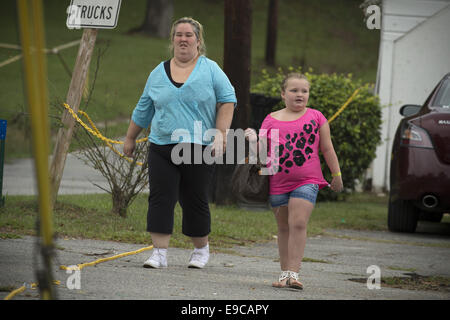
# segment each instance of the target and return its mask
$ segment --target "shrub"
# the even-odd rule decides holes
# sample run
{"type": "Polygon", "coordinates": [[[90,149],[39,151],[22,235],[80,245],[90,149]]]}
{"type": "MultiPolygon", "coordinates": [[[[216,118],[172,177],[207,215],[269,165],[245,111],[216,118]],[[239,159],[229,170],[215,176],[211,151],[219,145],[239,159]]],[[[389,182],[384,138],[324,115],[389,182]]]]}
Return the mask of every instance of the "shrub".
{"type": "MultiPolygon", "coordinates": [[[[355,189],[356,180],[362,181],[365,170],[369,167],[376,154],[376,147],[380,143],[381,117],[381,108],[378,97],[372,93],[373,87],[368,84],[362,84],[360,80],[353,80],[351,74],[346,75],[338,74],[315,74],[311,71],[303,73],[308,77],[311,86],[308,106],[322,112],[327,119],[331,118],[353,93],[356,89],[361,88],[353,100],[338,117],[333,120],[330,125],[332,139],[340,164],[344,185],[347,191],[355,189]]],[[[274,75],[270,75],[266,70],[262,70],[262,80],[252,87],[252,92],[263,94],[267,96],[280,97],[280,85],[287,72],[301,72],[301,68],[295,69],[291,67],[285,72],[281,69],[274,75]]],[[[319,193],[319,200],[336,200],[338,195],[326,187],[319,193]]],[[[331,182],[331,174],[322,156],[321,155],[322,170],[326,180],[331,182]]],[[[284,104],[280,102],[273,109],[274,111],[283,108],[284,104]]]]}

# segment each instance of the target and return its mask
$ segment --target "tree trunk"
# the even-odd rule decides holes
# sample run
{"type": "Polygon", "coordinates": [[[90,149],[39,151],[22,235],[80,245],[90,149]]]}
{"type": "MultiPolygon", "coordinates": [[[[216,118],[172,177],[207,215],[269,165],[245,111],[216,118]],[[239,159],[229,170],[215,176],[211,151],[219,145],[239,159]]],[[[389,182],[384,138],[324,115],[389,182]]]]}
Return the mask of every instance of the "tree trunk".
{"type": "Polygon", "coordinates": [[[268,17],[267,30],[266,45],[266,49],[265,56],[266,64],[270,66],[275,66],[276,47],[277,33],[277,28],[278,6],[278,0],[269,0],[268,17]]]}
{"type": "Polygon", "coordinates": [[[141,26],[137,28],[130,31],[130,33],[139,32],[145,33],[146,35],[153,36],[160,38],[169,38],[170,32],[173,16],[174,5],[173,4],[173,0],[147,0],[146,11],[146,15],[144,21],[141,26]]]}
{"type": "MultiPolygon", "coordinates": [[[[224,6],[225,18],[224,53],[224,71],[227,75],[235,89],[238,105],[235,111],[231,128],[235,129],[240,128],[245,129],[249,126],[251,117],[250,95],[251,55],[251,39],[252,13],[251,0],[225,0],[224,6]]],[[[231,192],[231,178],[235,165],[233,164],[217,165],[215,184],[215,203],[221,205],[230,204],[234,202],[231,192]]],[[[236,155],[236,142],[234,152],[236,155]]]]}
{"type": "Polygon", "coordinates": [[[113,206],[112,207],[112,211],[113,213],[118,215],[121,217],[126,218],[127,214],[127,210],[130,200],[126,195],[124,195],[123,191],[119,190],[112,190],[112,202],[113,206]]]}
{"type": "Polygon", "coordinates": [[[225,0],[225,21],[224,66],[224,71],[229,78],[236,91],[238,104],[232,124],[232,128],[245,128],[249,125],[251,117],[250,96],[251,58],[251,37],[252,15],[251,0],[225,0]]]}

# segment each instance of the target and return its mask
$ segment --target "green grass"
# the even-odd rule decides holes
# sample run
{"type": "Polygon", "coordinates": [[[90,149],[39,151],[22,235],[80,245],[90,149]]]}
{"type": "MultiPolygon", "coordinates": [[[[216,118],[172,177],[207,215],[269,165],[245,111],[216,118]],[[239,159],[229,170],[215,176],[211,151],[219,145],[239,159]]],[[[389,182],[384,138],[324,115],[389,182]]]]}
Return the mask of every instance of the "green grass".
{"type": "Polygon", "coordinates": [[[381,279],[381,285],[388,287],[405,289],[410,290],[426,290],[431,291],[450,292],[450,277],[440,276],[422,276],[411,272],[410,277],[385,277],[381,279]]]}
{"type": "Polygon", "coordinates": [[[387,230],[387,196],[380,197],[373,194],[361,193],[355,193],[348,198],[347,201],[333,202],[318,202],[310,219],[311,232],[318,233],[325,228],[340,229],[369,230],[373,230],[378,231],[383,230],[387,230]]]}
{"type": "MultiPolygon", "coordinates": [[[[129,208],[127,218],[122,218],[111,213],[111,198],[106,194],[98,195],[63,195],[58,197],[58,201],[53,213],[53,221],[54,229],[58,237],[71,237],[119,241],[144,244],[149,243],[149,236],[146,230],[147,194],[140,194],[129,208]]],[[[326,228],[341,228],[363,230],[386,230],[387,198],[364,194],[353,194],[346,202],[325,203],[319,203],[313,213],[308,226],[308,236],[324,234],[326,228]]],[[[277,232],[276,223],[272,212],[268,210],[255,212],[245,210],[232,206],[216,206],[211,203],[212,225],[212,231],[210,235],[210,243],[217,248],[227,248],[237,245],[245,245],[258,242],[270,241],[277,232]]],[[[5,207],[0,209],[0,238],[11,238],[20,235],[34,235],[37,215],[37,205],[34,197],[26,196],[7,196],[5,207]]],[[[177,205],[175,212],[175,222],[174,231],[171,241],[171,246],[178,247],[190,247],[190,240],[181,233],[181,208],[177,205]]]]}
{"type": "MultiPolygon", "coordinates": [[[[409,290],[413,290],[436,291],[446,293],[450,293],[450,277],[442,276],[423,276],[413,272],[411,273],[405,273],[406,276],[382,277],[381,280],[381,288],[386,287],[396,288],[400,289],[409,290]]],[[[351,281],[358,282],[363,284],[367,284],[367,278],[355,278],[353,279],[348,279],[351,281]]]]}
{"type": "MultiPolygon", "coordinates": [[[[282,67],[303,65],[307,69],[312,67],[316,73],[327,72],[350,73],[366,82],[375,82],[378,55],[379,31],[368,30],[364,23],[359,0],[336,1],[332,0],[286,0],[279,3],[279,24],[276,55],[277,65],[282,67]]],[[[111,30],[99,30],[95,53],[90,66],[89,83],[93,81],[97,60],[96,56],[99,48],[107,50],[102,58],[93,96],[88,108],[82,100],[81,109],[86,109],[96,123],[105,120],[128,119],[141,94],[149,73],[160,61],[168,58],[168,40],[151,38],[140,35],[128,35],[127,31],[139,25],[144,18],[145,0],[122,1],[117,29],[111,30]]],[[[30,136],[27,116],[19,116],[27,112],[23,90],[22,65],[20,60],[0,69],[0,94],[2,98],[0,118],[9,120],[6,148],[7,159],[30,156],[30,136]]],[[[176,0],[174,17],[191,16],[199,20],[204,26],[206,35],[207,55],[222,66],[224,30],[223,1],[198,0],[186,1],[176,0]]],[[[65,25],[67,1],[45,0],[46,47],[51,48],[81,38],[82,30],[68,30],[65,25]]],[[[253,0],[252,49],[252,83],[259,81],[261,69],[266,68],[264,61],[266,26],[268,0],[253,0]]],[[[66,96],[70,81],[70,77],[57,56],[50,54],[47,58],[49,101],[51,105],[50,114],[57,115],[66,96]]],[[[2,43],[19,44],[14,0],[4,0],[0,13],[0,37],[2,43]]],[[[73,68],[77,52],[77,46],[60,52],[68,68],[73,68]]],[[[15,50],[0,48],[0,62],[18,54],[15,50]]]]}

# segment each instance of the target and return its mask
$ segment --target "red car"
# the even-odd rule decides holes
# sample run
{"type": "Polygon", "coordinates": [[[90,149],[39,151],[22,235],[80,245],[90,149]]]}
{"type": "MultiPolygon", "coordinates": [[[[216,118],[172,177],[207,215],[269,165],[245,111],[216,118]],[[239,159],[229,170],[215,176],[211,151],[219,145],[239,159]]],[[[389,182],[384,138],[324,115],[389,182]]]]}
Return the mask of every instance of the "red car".
{"type": "Polygon", "coordinates": [[[450,213],[450,72],[436,86],[422,106],[414,105],[404,105],[399,112],[404,116],[397,129],[393,144],[390,171],[390,188],[388,214],[388,227],[390,231],[399,232],[415,232],[419,220],[440,222],[444,213],[450,213]]]}

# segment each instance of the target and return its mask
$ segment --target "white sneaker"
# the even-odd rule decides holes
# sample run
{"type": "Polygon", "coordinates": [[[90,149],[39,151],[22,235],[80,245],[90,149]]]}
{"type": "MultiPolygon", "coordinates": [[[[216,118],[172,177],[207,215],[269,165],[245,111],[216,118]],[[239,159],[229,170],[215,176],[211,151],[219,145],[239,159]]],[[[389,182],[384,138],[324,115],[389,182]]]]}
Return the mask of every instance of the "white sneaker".
{"type": "Polygon", "coordinates": [[[209,244],[208,244],[204,247],[199,249],[195,248],[191,255],[188,267],[191,268],[204,268],[207,263],[208,263],[209,257],[209,244]]]}
{"type": "Polygon", "coordinates": [[[146,268],[166,268],[167,266],[167,249],[154,248],[152,254],[150,258],[144,262],[143,267],[146,268]]]}

